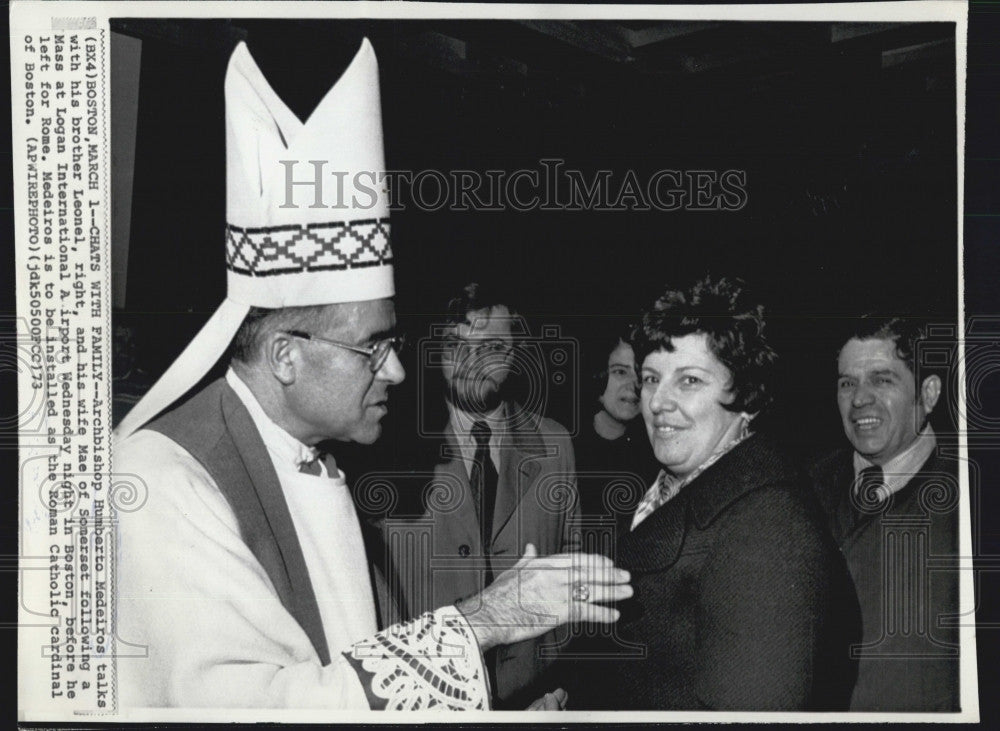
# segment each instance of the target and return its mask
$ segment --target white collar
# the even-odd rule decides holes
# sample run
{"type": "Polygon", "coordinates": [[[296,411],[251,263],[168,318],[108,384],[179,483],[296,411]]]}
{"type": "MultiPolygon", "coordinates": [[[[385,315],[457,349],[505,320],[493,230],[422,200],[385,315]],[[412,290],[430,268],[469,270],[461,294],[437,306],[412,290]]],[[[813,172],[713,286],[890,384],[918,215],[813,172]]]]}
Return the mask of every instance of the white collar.
{"type": "Polygon", "coordinates": [[[494,435],[503,431],[506,420],[506,403],[504,402],[491,411],[485,414],[473,414],[455,406],[450,401],[446,401],[449,412],[449,422],[453,431],[457,438],[473,439],[471,432],[473,424],[480,421],[485,422],[490,428],[494,435]]]}
{"type": "MultiPolygon", "coordinates": [[[[888,495],[880,495],[883,499],[903,488],[920,469],[934,451],[937,445],[936,434],[928,422],[925,427],[909,446],[882,466],[884,486],[888,489],[888,495]]],[[[854,472],[856,477],[862,470],[875,464],[855,451],[853,455],[854,472]]]]}
{"type": "MultiPolygon", "coordinates": [[[[247,409],[271,457],[276,469],[298,472],[301,463],[313,461],[318,455],[318,449],[305,445],[269,418],[257,399],[249,388],[232,368],[228,368],[225,378],[227,382],[235,392],[247,409]]],[[[326,468],[321,459],[321,474],[326,476],[326,468]]]]}

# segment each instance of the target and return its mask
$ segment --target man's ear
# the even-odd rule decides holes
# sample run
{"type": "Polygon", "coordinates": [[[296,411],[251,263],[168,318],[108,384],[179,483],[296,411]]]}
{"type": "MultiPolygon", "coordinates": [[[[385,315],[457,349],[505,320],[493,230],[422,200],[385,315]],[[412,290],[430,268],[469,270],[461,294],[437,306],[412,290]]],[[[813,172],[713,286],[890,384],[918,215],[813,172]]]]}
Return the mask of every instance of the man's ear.
{"type": "Polygon", "coordinates": [[[941,391],[941,378],[936,375],[932,375],[925,378],[922,383],[920,389],[920,399],[926,412],[929,414],[935,407],[940,397],[941,391]]]}
{"type": "Polygon", "coordinates": [[[283,332],[275,332],[268,335],[264,342],[262,357],[273,376],[284,386],[292,385],[296,379],[296,369],[299,361],[298,352],[299,345],[295,338],[283,332]]]}

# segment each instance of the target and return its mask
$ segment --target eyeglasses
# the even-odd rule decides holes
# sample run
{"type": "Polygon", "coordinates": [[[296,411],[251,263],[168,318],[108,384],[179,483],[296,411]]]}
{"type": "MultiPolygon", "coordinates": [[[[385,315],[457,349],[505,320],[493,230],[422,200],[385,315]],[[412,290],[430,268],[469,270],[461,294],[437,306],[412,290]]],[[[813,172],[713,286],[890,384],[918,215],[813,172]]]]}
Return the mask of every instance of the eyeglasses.
{"type": "Polygon", "coordinates": [[[452,357],[460,360],[471,355],[488,354],[505,355],[513,351],[513,346],[506,341],[497,339],[485,340],[470,340],[451,335],[444,337],[442,342],[446,353],[452,357]]]}
{"type": "Polygon", "coordinates": [[[372,373],[377,373],[385,363],[391,351],[400,353],[405,343],[405,336],[399,335],[380,340],[370,347],[357,346],[317,336],[298,330],[287,330],[287,334],[304,340],[322,342],[328,344],[363,355],[367,356],[369,360],[369,368],[372,373]]]}

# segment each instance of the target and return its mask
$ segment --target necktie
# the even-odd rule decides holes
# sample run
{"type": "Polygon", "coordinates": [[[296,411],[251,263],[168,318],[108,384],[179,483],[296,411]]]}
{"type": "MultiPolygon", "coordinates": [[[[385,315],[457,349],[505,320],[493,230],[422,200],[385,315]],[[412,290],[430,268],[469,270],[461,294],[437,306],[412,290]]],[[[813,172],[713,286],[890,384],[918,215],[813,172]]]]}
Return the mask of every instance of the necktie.
{"type": "Polygon", "coordinates": [[[859,527],[865,519],[870,517],[878,511],[882,496],[882,486],[885,481],[881,468],[876,464],[861,470],[851,489],[851,498],[848,502],[848,508],[846,518],[847,523],[845,536],[859,527]]]}
{"type": "MultiPolygon", "coordinates": [[[[492,530],[498,480],[498,475],[491,458],[489,446],[491,431],[486,422],[478,421],[473,424],[472,433],[476,443],[476,450],[470,477],[470,481],[478,510],[483,551],[488,563],[491,550],[492,530]]],[[[488,567],[485,578],[485,584],[489,585],[493,579],[492,569],[488,567]]]]}
{"type": "Polygon", "coordinates": [[[327,466],[327,475],[334,478],[338,474],[335,463],[331,455],[321,452],[317,452],[315,456],[310,460],[304,460],[299,465],[299,472],[316,476],[322,476],[321,462],[327,466]]]}
{"type": "Polygon", "coordinates": [[[863,469],[859,472],[852,491],[850,503],[852,510],[853,525],[857,525],[858,521],[877,512],[881,501],[884,482],[884,473],[880,466],[874,465],[863,469]]]}
{"type": "MultiPolygon", "coordinates": [[[[490,561],[493,519],[498,481],[498,475],[491,458],[489,446],[491,431],[486,422],[476,421],[472,427],[472,434],[476,443],[476,450],[470,476],[470,481],[479,519],[483,554],[486,564],[484,579],[484,587],[493,583],[494,576],[490,561]]],[[[484,655],[484,661],[492,690],[492,707],[496,709],[505,707],[497,696],[498,689],[497,672],[499,661],[498,647],[487,651],[484,655]]]]}
{"type": "Polygon", "coordinates": [[[305,461],[299,464],[299,472],[317,476],[321,475],[320,459],[318,456],[310,461],[305,461]]]}

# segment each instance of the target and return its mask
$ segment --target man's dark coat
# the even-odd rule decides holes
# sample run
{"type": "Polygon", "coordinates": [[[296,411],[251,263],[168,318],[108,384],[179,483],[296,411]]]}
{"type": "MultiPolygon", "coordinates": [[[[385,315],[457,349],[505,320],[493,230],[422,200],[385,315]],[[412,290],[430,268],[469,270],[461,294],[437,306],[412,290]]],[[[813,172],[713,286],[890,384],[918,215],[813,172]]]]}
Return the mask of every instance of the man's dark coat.
{"type": "Polygon", "coordinates": [[[816,464],[811,471],[819,497],[829,517],[831,530],[844,555],[853,578],[863,617],[863,639],[855,654],[859,657],[858,681],[851,699],[851,711],[953,711],[959,709],[957,612],[958,608],[957,536],[958,528],[958,463],[933,454],[907,484],[887,502],[865,508],[852,507],[851,492],[855,478],[852,451],[843,448],[816,464]]]}

